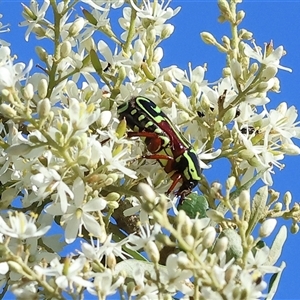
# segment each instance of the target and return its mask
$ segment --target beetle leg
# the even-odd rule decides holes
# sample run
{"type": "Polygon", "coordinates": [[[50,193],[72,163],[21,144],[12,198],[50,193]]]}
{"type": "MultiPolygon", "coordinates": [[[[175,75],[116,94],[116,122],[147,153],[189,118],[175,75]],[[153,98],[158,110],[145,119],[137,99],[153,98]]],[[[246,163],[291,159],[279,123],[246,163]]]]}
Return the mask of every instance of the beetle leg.
{"type": "Polygon", "coordinates": [[[140,137],[155,138],[155,139],[159,137],[155,132],[149,132],[143,131],[141,132],[128,132],[127,135],[129,138],[134,137],[140,137]]]}
{"type": "Polygon", "coordinates": [[[170,156],[166,155],[158,154],[152,154],[148,155],[144,155],[141,157],[148,159],[163,160],[174,161],[174,158],[170,156]]]}
{"type": "Polygon", "coordinates": [[[173,181],[170,187],[167,192],[167,195],[171,193],[175,188],[178,183],[182,178],[182,174],[178,173],[174,173],[171,178],[173,181]]]}
{"type": "Polygon", "coordinates": [[[159,135],[153,132],[148,132],[142,131],[144,132],[128,132],[127,135],[129,138],[132,137],[145,137],[146,139],[146,143],[148,151],[152,153],[155,153],[161,150],[163,146],[163,142],[159,135]]]}

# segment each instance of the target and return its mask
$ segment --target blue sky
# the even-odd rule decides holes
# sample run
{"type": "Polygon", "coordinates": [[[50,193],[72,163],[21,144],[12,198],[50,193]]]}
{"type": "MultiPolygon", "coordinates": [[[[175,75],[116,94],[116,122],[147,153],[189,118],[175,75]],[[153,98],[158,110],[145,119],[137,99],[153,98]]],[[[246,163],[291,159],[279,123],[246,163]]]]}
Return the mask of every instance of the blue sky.
{"type": "MultiPolygon", "coordinates": [[[[241,27],[253,32],[257,44],[263,46],[264,42],[273,41],[275,47],[283,45],[288,54],[282,59],[281,64],[293,69],[292,74],[281,70],[278,75],[281,82],[281,93],[269,95],[271,102],[267,108],[276,108],[280,102],[286,101],[289,106],[293,105],[300,109],[300,17],[300,1],[255,1],[247,0],[238,7],[247,13],[241,27]]],[[[218,40],[224,35],[229,35],[229,25],[217,23],[218,9],[215,0],[201,1],[202,0],[186,1],[173,0],[171,4],[173,8],[181,6],[181,11],[171,20],[175,28],[174,34],[162,44],[164,51],[164,58],[161,67],[166,67],[170,65],[176,65],[183,69],[188,69],[188,62],[191,62],[193,67],[207,63],[209,68],[205,78],[212,82],[220,78],[225,56],[217,51],[214,47],[206,45],[200,40],[199,32],[208,31],[213,33],[218,40]]],[[[24,35],[26,28],[16,26],[22,19],[21,13],[22,9],[21,1],[17,0],[0,1],[0,13],[5,16],[0,20],[5,24],[11,23],[11,32],[0,37],[11,43],[12,54],[17,54],[18,60],[27,63],[31,57],[35,58],[34,66],[37,62],[34,47],[38,44],[34,37],[30,36],[29,42],[25,42],[24,35]]],[[[280,286],[275,299],[300,299],[300,294],[298,286],[300,278],[299,272],[300,268],[300,260],[298,256],[300,244],[300,233],[295,235],[289,234],[280,260],[286,261],[287,265],[282,277],[280,286]]],[[[284,161],[286,167],[283,171],[276,170],[273,187],[283,195],[286,190],[292,191],[294,201],[300,202],[299,196],[300,192],[300,178],[299,173],[300,157],[286,157],[284,161]]],[[[214,167],[207,175],[210,180],[221,180],[218,169],[214,167]]],[[[291,222],[279,222],[286,225],[289,229],[291,222]]],[[[22,1],[28,5],[30,1],[22,1]]],[[[37,42],[44,44],[43,40],[37,42]]]]}

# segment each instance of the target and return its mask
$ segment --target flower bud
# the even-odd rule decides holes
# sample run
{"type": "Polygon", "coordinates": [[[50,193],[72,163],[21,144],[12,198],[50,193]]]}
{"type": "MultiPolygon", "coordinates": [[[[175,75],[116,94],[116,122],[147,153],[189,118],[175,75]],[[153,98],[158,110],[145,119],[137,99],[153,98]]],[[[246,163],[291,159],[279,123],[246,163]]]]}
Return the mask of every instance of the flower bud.
{"type": "Polygon", "coordinates": [[[51,104],[48,97],[39,101],[37,107],[37,111],[41,119],[46,118],[47,118],[51,109],[51,104]]]}
{"type": "Polygon", "coordinates": [[[157,47],[154,51],[153,60],[153,62],[159,63],[163,57],[163,49],[161,47],[157,47]]]}
{"type": "Polygon", "coordinates": [[[257,157],[253,156],[252,158],[248,160],[248,162],[251,166],[255,167],[259,167],[261,166],[261,162],[257,157]]]}
{"type": "Polygon", "coordinates": [[[100,115],[100,128],[104,128],[108,125],[110,121],[112,116],[111,111],[102,111],[100,115]]]}
{"type": "Polygon", "coordinates": [[[213,244],[215,240],[216,234],[216,232],[214,228],[215,227],[209,226],[203,232],[204,237],[203,238],[202,246],[205,248],[210,248],[213,244]]]}
{"type": "Polygon", "coordinates": [[[119,208],[119,202],[115,201],[109,201],[107,204],[107,205],[110,209],[114,210],[118,208],[119,208]]]}
{"type": "Polygon", "coordinates": [[[210,110],[211,103],[210,102],[208,98],[205,94],[202,94],[200,101],[200,107],[206,112],[210,110]]]}
{"type": "Polygon", "coordinates": [[[69,41],[65,41],[61,44],[60,51],[60,55],[63,59],[64,58],[68,57],[71,52],[72,48],[72,46],[70,42],[69,41]]]}
{"type": "Polygon", "coordinates": [[[283,199],[284,201],[285,206],[288,208],[291,202],[292,198],[292,196],[290,192],[288,190],[284,195],[283,199]]]}
{"type": "Polygon", "coordinates": [[[297,234],[299,231],[299,225],[297,223],[293,223],[290,229],[290,232],[293,234],[297,234]]]}
{"type": "Polygon", "coordinates": [[[240,80],[242,69],[241,71],[241,66],[239,62],[235,59],[232,59],[230,63],[230,65],[231,73],[234,79],[236,80],[240,80]]]}
{"type": "Polygon", "coordinates": [[[250,195],[249,190],[244,190],[240,193],[239,198],[239,204],[240,208],[244,211],[250,211],[250,195]]]}
{"type": "Polygon", "coordinates": [[[233,107],[228,110],[227,110],[222,119],[224,125],[228,124],[229,123],[234,119],[236,115],[237,107],[233,107]]]}
{"type": "Polygon", "coordinates": [[[9,105],[5,103],[2,103],[0,106],[0,112],[6,117],[11,118],[15,118],[13,117],[17,116],[17,114],[16,110],[9,105]]]}
{"type": "Polygon", "coordinates": [[[116,192],[112,192],[108,194],[105,198],[108,202],[111,201],[116,201],[120,199],[120,194],[116,192]]]}
{"type": "Polygon", "coordinates": [[[195,242],[195,240],[193,236],[191,235],[187,235],[183,237],[185,238],[184,239],[187,244],[192,248],[194,246],[195,242]]]}
{"type": "Polygon", "coordinates": [[[273,86],[271,87],[271,91],[278,93],[280,90],[280,82],[278,78],[276,77],[274,77],[273,80],[273,86]]]}
{"type": "Polygon", "coordinates": [[[200,35],[200,36],[204,43],[208,44],[209,45],[216,45],[217,43],[216,39],[214,37],[211,33],[207,32],[202,32],[200,35]]]}
{"type": "Polygon", "coordinates": [[[22,91],[22,93],[25,99],[27,100],[31,100],[33,98],[34,94],[33,85],[30,83],[28,83],[24,88],[22,91]]]}
{"type": "Polygon", "coordinates": [[[188,259],[186,255],[178,255],[178,258],[177,263],[179,268],[187,270],[185,269],[191,265],[191,261],[188,259]]]}
{"type": "Polygon", "coordinates": [[[84,26],[85,20],[81,17],[78,18],[73,22],[69,28],[68,33],[69,31],[69,36],[73,37],[79,34],[79,33],[82,29],[84,26]]]}
{"type": "Polygon", "coordinates": [[[145,246],[144,250],[146,251],[152,262],[157,263],[159,262],[160,257],[160,253],[158,249],[156,244],[152,241],[150,239],[145,246]]]}
{"type": "Polygon", "coordinates": [[[249,247],[253,247],[252,246],[254,242],[254,237],[251,235],[247,237],[247,244],[249,247]]]}
{"type": "Polygon", "coordinates": [[[245,12],[242,10],[241,10],[237,12],[236,17],[236,24],[239,25],[241,23],[245,16],[245,12]]]}
{"type": "Polygon", "coordinates": [[[150,202],[151,203],[155,203],[156,194],[155,193],[151,187],[147,184],[143,183],[139,183],[137,189],[140,194],[145,200],[150,202]]]}
{"type": "Polygon", "coordinates": [[[214,248],[214,252],[218,255],[219,258],[222,254],[224,254],[227,249],[228,245],[228,239],[225,235],[224,237],[222,237],[218,239],[214,248]]]}
{"type": "Polygon", "coordinates": [[[227,77],[231,75],[231,69],[228,67],[224,67],[222,71],[222,73],[223,77],[227,77]]]}
{"type": "Polygon", "coordinates": [[[171,24],[166,24],[161,32],[161,39],[165,39],[169,37],[174,31],[174,26],[171,24]]]}
{"type": "Polygon", "coordinates": [[[269,201],[269,205],[270,204],[278,200],[280,195],[280,193],[272,189],[270,189],[269,192],[270,197],[269,201]]]}
{"type": "Polygon", "coordinates": [[[245,40],[251,40],[253,36],[253,33],[249,31],[246,30],[246,29],[243,29],[239,30],[238,34],[240,38],[240,39],[245,40]]]}
{"type": "Polygon", "coordinates": [[[32,29],[32,32],[35,33],[38,38],[42,38],[46,36],[46,31],[41,25],[37,24],[35,24],[32,29]]]}
{"type": "Polygon", "coordinates": [[[253,63],[250,67],[250,72],[251,74],[255,74],[258,70],[258,68],[259,68],[257,63],[253,63]]]}
{"type": "Polygon", "coordinates": [[[267,81],[274,77],[277,73],[278,69],[274,66],[269,66],[265,68],[262,73],[260,78],[264,81],[267,81]]]}
{"type": "MultiPolygon", "coordinates": [[[[238,266],[236,265],[232,265],[226,270],[225,275],[225,279],[228,284],[230,281],[235,279],[238,272],[238,266]]],[[[232,299],[236,299],[238,298],[234,298],[232,299]]]]}
{"type": "Polygon", "coordinates": [[[36,45],[35,50],[38,56],[41,60],[42,61],[44,62],[47,61],[48,57],[48,54],[45,49],[39,46],[37,46],[36,45]]]}
{"type": "Polygon", "coordinates": [[[224,125],[222,121],[217,121],[214,125],[214,130],[217,136],[221,135],[222,134],[224,129],[224,125]]]}
{"type": "Polygon", "coordinates": [[[229,45],[231,44],[230,40],[227,36],[223,36],[222,39],[223,44],[226,49],[230,49],[231,46],[229,45]]]}
{"type": "Polygon", "coordinates": [[[147,31],[146,32],[146,38],[149,45],[153,45],[155,43],[156,39],[156,31],[154,27],[149,27],[147,31]]]}
{"type": "Polygon", "coordinates": [[[118,174],[114,173],[111,173],[106,177],[112,180],[110,181],[114,182],[113,183],[117,181],[119,178],[118,174]]]}
{"type": "Polygon", "coordinates": [[[177,227],[178,226],[183,226],[181,225],[186,223],[188,218],[184,210],[179,210],[178,215],[177,215],[175,220],[176,220],[177,227]]]}
{"type": "Polygon", "coordinates": [[[269,82],[261,82],[256,86],[255,90],[258,92],[264,92],[268,91],[270,87],[268,83],[269,82]]]}
{"type": "Polygon", "coordinates": [[[300,153],[300,148],[297,146],[293,144],[289,143],[284,143],[286,144],[282,144],[280,150],[285,153],[289,155],[299,155],[300,153]]]}
{"type": "Polygon", "coordinates": [[[175,89],[177,94],[181,94],[184,88],[182,84],[183,83],[178,82],[178,84],[177,84],[175,89]]]}
{"type": "Polygon", "coordinates": [[[277,223],[277,220],[275,219],[266,219],[262,224],[259,230],[259,236],[262,238],[268,237],[273,231],[277,223]]]}
{"type": "Polygon", "coordinates": [[[225,150],[230,149],[231,143],[232,145],[233,139],[231,138],[225,138],[225,139],[222,144],[222,150],[225,150]]]}
{"type": "Polygon", "coordinates": [[[40,98],[43,99],[47,96],[48,84],[47,80],[43,78],[39,81],[37,91],[40,98]]]}
{"type": "Polygon", "coordinates": [[[179,119],[183,122],[181,123],[185,123],[190,120],[190,117],[188,113],[184,111],[180,111],[178,114],[179,119]]]}
{"type": "Polygon", "coordinates": [[[220,197],[221,193],[222,185],[218,182],[216,181],[211,184],[211,188],[210,192],[213,197],[218,198],[220,197]]]}
{"type": "Polygon", "coordinates": [[[227,1],[228,0],[218,0],[218,6],[220,10],[222,16],[227,20],[234,21],[232,17],[232,16],[229,5],[227,1]]]}
{"type": "Polygon", "coordinates": [[[283,204],[279,202],[277,202],[276,204],[275,202],[274,209],[273,207],[274,212],[280,212],[282,210],[283,204]]]}
{"type": "Polygon", "coordinates": [[[108,268],[113,269],[114,269],[117,263],[115,255],[111,252],[110,252],[107,257],[107,264],[108,268]]]}
{"type": "Polygon", "coordinates": [[[230,191],[234,186],[236,181],[236,178],[233,176],[229,177],[226,181],[226,190],[230,191]]]}

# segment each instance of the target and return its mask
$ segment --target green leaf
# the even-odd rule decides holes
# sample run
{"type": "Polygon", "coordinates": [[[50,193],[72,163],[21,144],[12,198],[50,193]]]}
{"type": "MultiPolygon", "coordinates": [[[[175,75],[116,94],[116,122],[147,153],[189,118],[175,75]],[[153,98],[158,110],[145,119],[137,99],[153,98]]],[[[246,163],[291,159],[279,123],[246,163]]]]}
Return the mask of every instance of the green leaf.
{"type": "Polygon", "coordinates": [[[94,51],[96,50],[91,49],[90,52],[90,56],[91,62],[95,70],[98,74],[101,74],[102,72],[102,66],[96,52],[94,51]]]}
{"type": "Polygon", "coordinates": [[[279,231],[274,240],[269,253],[268,260],[268,264],[270,265],[274,265],[277,261],[280,256],[285,242],[287,237],[287,230],[286,226],[282,226],[279,231]]]}
{"type": "Polygon", "coordinates": [[[197,218],[202,218],[206,217],[206,212],[208,209],[208,203],[206,199],[203,195],[199,195],[195,193],[193,193],[184,199],[183,203],[178,206],[178,210],[184,210],[189,217],[193,219],[195,219],[197,215],[199,217],[197,218]]]}
{"type": "Polygon", "coordinates": [[[228,247],[226,251],[226,260],[228,261],[234,257],[236,259],[242,257],[243,253],[243,250],[241,238],[240,236],[235,230],[231,229],[225,229],[225,230],[221,232],[220,237],[226,236],[228,239],[228,247]]]}
{"type": "MultiPolygon", "coordinates": [[[[134,273],[137,268],[141,269],[141,270],[144,275],[144,272],[149,272],[151,276],[152,275],[155,276],[155,271],[154,264],[150,262],[140,261],[139,261],[135,259],[128,259],[118,263],[115,267],[116,274],[117,273],[123,271],[125,271],[128,277],[134,278],[134,273]]],[[[158,267],[162,270],[167,268],[166,267],[161,265],[158,267]]]]}
{"type": "Polygon", "coordinates": [[[82,9],[83,14],[88,21],[90,23],[95,26],[97,25],[97,21],[91,13],[85,9],[82,9]]]}
{"type": "Polygon", "coordinates": [[[250,218],[248,224],[249,224],[246,233],[247,236],[250,235],[256,225],[260,219],[264,216],[268,197],[268,186],[262,186],[256,193],[253,200],[252,205],[250,218]]]}
{"type": "MultiPolygon", "coordinates": [[[[266,168],[257,173],[255,176],[243,185],[235,190],[236,191],[231,192],[229,198],[230,203],[231,203],[240,195],[242,191],[247,190],[248,190],[255,184],[257,180],[261,178],[262,174],[268,169],[266,168]]],[[[218,206],[216,210],[220,212],[224,215],[226,214],[228,210],[227,206],[226,206],[221,202],[218,206]]],[[[214,226],[215,223],[213,222],[209,225],[214,226]]]]}
{"type": "Polygon", "coordinates": [[[284,263],[283,261],[280,267],[281,271],[275,274],[273,274],[270,280],[268,291],[268,295],[266,299],[267,300],[272,300],[277,290],[280,278],[284,269],[285,269],[286,265],[285,261],[284,263]]]}

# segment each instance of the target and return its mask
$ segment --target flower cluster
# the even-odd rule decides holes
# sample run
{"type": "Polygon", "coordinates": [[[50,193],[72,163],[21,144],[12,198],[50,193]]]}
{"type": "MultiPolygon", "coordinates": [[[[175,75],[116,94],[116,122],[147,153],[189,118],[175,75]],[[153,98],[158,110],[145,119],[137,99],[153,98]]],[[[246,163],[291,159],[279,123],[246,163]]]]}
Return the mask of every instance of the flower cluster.
{"type": "MultiPolygon", "coordinates": [[[[184,294],[183,299],[259,299],[267,295],[265,273],[281,274],[285,265],[275,266],[286,237],[286,227],[281,228],[270,249],[263,240],[272,233],[279,217],[292,220],[292,232],[298,233],[300,217],[299,204],[291,208],[291,196],[288,191],[281,200],[276,190],[268,190],[277,168],[282,169],[285,155],[300,155],[300,148],[294,144],[294,138],[300,138],[296,109],[283,102],[276,109],[268,110],[269,93],[279,91],[278,70],[292,71],[279,63],[285,53],[282,46],[274,48],[273,43],[266,44],[263,50],[254,43],[251,32],[237,29],[246,14],[242,11],[236,12],[236,0],[218,0],[220,20],[229,22],[234,37],[223,36],[221,43],[209,32],[200,33],[204,42],[215,47],[227,57],[222,78],[211,84],[205,79],[206,65],[183,70],[174,65],[162,68],[163,49],[159,44],[173,33],[174,27],[169,21],[181,10],[159,0],[127,1],[123,0],[45,1],[39,6],[38,0],[32,0],[29,6],[23,4],[24,21],[19,24],[26,27],[25,40],[29,41],[34,36],[40,41],[36,49],[40,72],[32,73],[33,60],[26,64],[18,62],[5,41],[0,40],[0,180],[1,184],[0,239],[0,282],[5,291],[9,288],[17,298],[45,298],[65,299],[65,295],[81,299],[90,294],[102,299],[117,293],[138,299],[170,298],[178,293],[184,294]],[[127,121],[119,117],[118,106],[137,96],[143,96],[156,103],[153,109],[158,116],[146,124],[145,128],[159,128],[143,136],[141,127],[135,126],[137,134],[129,137],[127,127],[136,112],[133,108],[127,121]],[[181,195],[173,182],[194,184],[195,165],[203,169],[214,168],[214,162],[226,158],[230,164],[224,190],[221,183],[208,181],[204,174],[196,174],[202,196],[192,193],[189,200],[184,198],[191,190],[183,190],[181,195]],[[258,179],[265,184],[252,198],[249,190],[258,179]],[[75,245],[79,240],[82,246],[65,256],[64,245],[75,245]],[[42,38],[54,43],[53,53],[43,46],[42,38]],[[183,206],[176,207],[178,195],[182,196],[183,206]],[[158,140],[163,144],[153,151],[153,143],[158,140]],[[116,10],[123,10],[116,23],[116,10]],[[257,236],[254,229],[260,225],[257,236]]],[[[272,284],[270,295],[275,293],[277,285],[272,284]]],[[[142,122],[145,115],[140,115],[137,120],[142,122]]]]}

